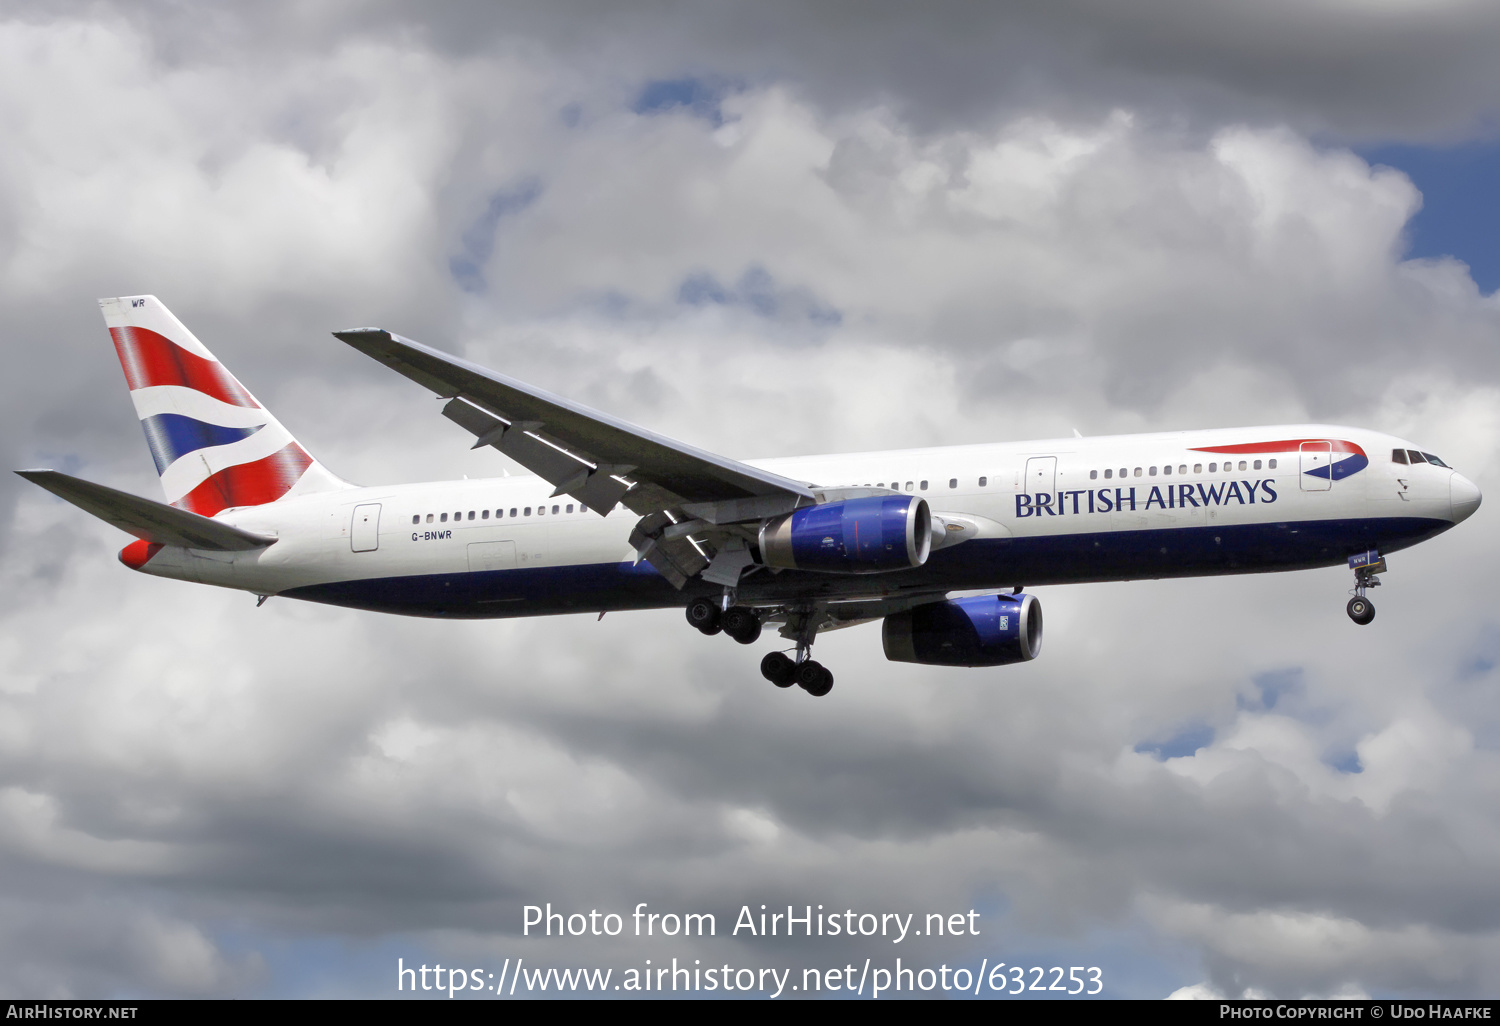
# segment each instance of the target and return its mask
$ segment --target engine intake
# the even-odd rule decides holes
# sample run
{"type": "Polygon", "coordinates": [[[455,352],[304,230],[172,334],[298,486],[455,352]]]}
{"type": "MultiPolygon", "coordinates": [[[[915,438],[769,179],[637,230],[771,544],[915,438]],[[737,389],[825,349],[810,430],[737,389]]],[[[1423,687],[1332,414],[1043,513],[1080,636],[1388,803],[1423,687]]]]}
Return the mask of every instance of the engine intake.
{"type": "Polygon", "coordinates": [[[912,495],[883,495],[851,499],[804,508],[766,522],[759,531],[759,545],[762,563],[770,567],[844,573],[874,573],[918,567],[926,562],[932,543],[932,520],[926,500],[912,495]]]}
{"type": "Polygon", "coordinates": [[[890,660],[942,666],[996,666],[1031,660],[1039,654],[1042,638],[1042,608],[1035,596],[1022,594],[962,598],[927,604],[884,618],[883,640],[886,657],[890,660]]]}

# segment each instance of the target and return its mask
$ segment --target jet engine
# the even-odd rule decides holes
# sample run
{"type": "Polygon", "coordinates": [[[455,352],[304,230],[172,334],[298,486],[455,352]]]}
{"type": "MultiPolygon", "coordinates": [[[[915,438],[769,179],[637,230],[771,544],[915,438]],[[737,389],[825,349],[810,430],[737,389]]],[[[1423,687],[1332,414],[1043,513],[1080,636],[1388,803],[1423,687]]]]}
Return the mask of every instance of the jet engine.
{"type": "Polygon", "coordinates": [[[886,617],[883,624],[884,651],[889,660],[933,665],[974,667],[1003,665],[1035,659],[1042,642],[1042,607],[1034,595],[1018,594],[962,598],[926,604],[886,617]]]}
{"type": "Polygon", "coordinates": [[[857,498],[807,507],[768,521],[759,530],[760,561],[771,567],[842,573],[875,573],[919,567],[926,562],[932,545],[932,519],[926,500],[913,495],[882,495],[857,498]]]}

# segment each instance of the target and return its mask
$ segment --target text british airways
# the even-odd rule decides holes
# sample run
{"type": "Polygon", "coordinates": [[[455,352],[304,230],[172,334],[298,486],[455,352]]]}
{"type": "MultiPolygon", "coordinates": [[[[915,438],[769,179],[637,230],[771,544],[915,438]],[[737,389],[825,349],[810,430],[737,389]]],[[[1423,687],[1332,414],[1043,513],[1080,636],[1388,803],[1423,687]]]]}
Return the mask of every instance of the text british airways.
{"type": "Polygon", "coordinates": [[[1232,501],[1242,504],[1269,503],[1278,500],[1272,478],[1258,481],[1227,481],[1210,484],[1176,484],[1150,487],[1149,492],[1142,497],[1137,486],[1038,493],[1020,493],[1015,496],[1017,518],[1044,515],[1062,515],[1213,506],[1224,505],[1232,501]]]}

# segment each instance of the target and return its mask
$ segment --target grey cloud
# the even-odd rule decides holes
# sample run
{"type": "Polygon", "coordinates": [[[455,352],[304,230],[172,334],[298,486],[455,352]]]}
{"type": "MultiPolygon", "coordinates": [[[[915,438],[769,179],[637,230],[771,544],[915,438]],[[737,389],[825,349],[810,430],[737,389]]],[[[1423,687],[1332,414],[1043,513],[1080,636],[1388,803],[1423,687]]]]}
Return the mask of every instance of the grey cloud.
{"type": "Polygon", "coordinates": [[[508,4],[501,13],[485,3],[450,4],[416,18],[405,6],[385,3],[332,5],[267,4],[210,19],[167,17],[174,5],[132,5],[121,15],[150,28],[154,46],[172,62],[237,59],[252,39],[259,48],[316,50],[359,36],[386,39],[412,33],[462,58],[527,45],[544,48],[567,62],[608,67],[639,82],[695,74],[757,82],[791,81],[819,103],[843,110],[885,100],[924,127],[949,127],[1032,110],[1089,121],[1118,106],[1149,109],[1207,126],[1227,120],[1295,124],[1299,129],[1351,138],[1441,140],[1489,131],[1495,117],[1493,53],[1500,17],[1481,3],[1205,3],[1165,0],[1123,6],[1102,0],[974,5],[955,1],[914,7],[902,3],[786,4],[508,4]]]}

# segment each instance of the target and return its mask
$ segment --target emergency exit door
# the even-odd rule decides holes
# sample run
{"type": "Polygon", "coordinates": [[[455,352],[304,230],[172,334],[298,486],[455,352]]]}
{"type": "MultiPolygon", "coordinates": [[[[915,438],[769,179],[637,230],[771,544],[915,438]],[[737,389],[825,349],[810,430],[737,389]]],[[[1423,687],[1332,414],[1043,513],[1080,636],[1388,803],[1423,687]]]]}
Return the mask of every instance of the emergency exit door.
{"type": "Polygon", "coordinates": [[[1057,456],[1028,458],[1026,465],[1025,483],[1022,491],[1031,494],[1049,494],[1055,491],[1057,456]]]}
{"type": "Polygon", "coordinates": [[[360,504],[353,509],[350,534],[352,551],[356,552],[373,551],[378,548],[378,533],[381,504],[360,504]]]}

